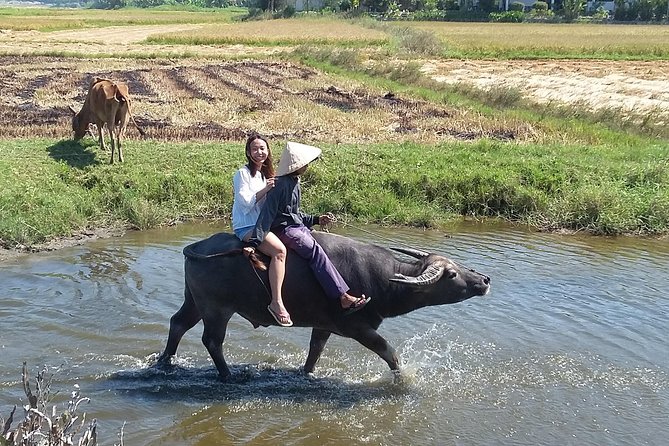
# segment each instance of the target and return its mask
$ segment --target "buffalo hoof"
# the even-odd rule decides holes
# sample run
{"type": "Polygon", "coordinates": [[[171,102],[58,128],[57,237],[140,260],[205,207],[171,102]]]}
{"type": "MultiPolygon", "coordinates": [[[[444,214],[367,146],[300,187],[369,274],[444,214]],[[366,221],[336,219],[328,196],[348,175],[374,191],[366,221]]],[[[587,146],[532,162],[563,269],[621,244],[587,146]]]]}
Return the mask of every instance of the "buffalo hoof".
{"type": "Polygon", "coordinates": [[[167,355],[163,353],[163,354],[160,355],[156,361],[153,366],[157,368],[163,368],[172,366],[172,365],[171,361],[173,356],[171,355],[167,355]]]}
{"type": "Polygon", "coordinates": [[[252,375],[245,373],[235,373],[237,374],[219,375],[219,380],[224,383],[229,384],[245,384],[251,381],[252,375]]]}

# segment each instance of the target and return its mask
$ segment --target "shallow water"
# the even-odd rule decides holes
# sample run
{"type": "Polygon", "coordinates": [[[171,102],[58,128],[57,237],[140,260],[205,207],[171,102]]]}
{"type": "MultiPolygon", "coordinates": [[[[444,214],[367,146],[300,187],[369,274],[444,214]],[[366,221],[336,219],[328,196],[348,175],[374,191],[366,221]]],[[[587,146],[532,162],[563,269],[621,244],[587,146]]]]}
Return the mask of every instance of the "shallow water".
{"type": "Polygon", "coordinates": [[[383,360],[351,340],[332,337],[311,380],[298,373],[305,358],[310,333],[308,329],[255,328],[236,315],[231,321],[224,350],[236,380],[221,384],[208,354],[201,342],[202,324],[187,333],[180,345],[174,368],[160,371],[150,367],[166,341],[170,316],[182,305],[183,245],[228,228],[211,225],[183,225],[172,229],[140,232],[58,251],[14,258],[0,265],[0,415],[7,417],[13,405],[26,400],[20,382],[22,361],[27,361],[33,374],[46,364],[54,375],[52,389],[66,396],[76,383],[91,400],[82,410],[98,419],[100,444],[113,445],[122,426],[125,445],[329,444],[400,444],[479,445],[493,444],[664,445],[669,434],[669,350],[666,331],[669,312],[669,241],[625,238],[601,238],[539,234],[500,225],[456,224],[448,232],[346,227],[336,232],[383,245],[403,243],[447,255],[492,277],[491,294],[449,306],[425,308],[384,322],[379,331],[398,350],[404,369],[402,383],[395,383],[383,360]]]}

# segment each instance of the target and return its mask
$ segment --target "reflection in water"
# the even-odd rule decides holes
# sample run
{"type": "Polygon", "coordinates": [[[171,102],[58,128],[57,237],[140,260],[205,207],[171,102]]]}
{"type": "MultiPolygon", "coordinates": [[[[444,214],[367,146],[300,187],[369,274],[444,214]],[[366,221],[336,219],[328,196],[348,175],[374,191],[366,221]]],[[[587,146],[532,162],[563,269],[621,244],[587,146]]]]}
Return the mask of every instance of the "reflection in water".
{"type": "Polygon", "coordinates": [[[313,380],[299,373],[308,349],[309,329],[255,329],[237,315],[231,320],[224,348],[235,378],[231,383],[221,383],[200,338],[201,324],[183,338],[173,368],[156,369],[152,366],[166,339],[170,316],[180,307],[183,297],[183,245],[227,228],[214,225],[183,225],[172,229],[132,233],[120,239],[99,240],[80,247],[14,259],[0,265],[0,415],[21,399],[20,364],[25,359],[31,367],[63,365],[52,386],[65,393],[76,383],[91,400],[85,411],[100,421],[100,439],[111,445],[124,421],[126,445],[325,444],[662,444],[669,433],[669,348],[665,339],[669,302],[664,291],[669,284],[669,242],[627,238],[601,238],[529,233],[509,226],[473,224],[454,225],[445,232],[382,228],[338,228],[339,233],[383,245],[407,245],[442,254],[493,277],[491,294],[454,305],[427,308],[384,322],[379,331],[396,347],[403,365],[402,383],[395,383],[384,362],[354,341],[333,337],[328,343],[313,380]]]}

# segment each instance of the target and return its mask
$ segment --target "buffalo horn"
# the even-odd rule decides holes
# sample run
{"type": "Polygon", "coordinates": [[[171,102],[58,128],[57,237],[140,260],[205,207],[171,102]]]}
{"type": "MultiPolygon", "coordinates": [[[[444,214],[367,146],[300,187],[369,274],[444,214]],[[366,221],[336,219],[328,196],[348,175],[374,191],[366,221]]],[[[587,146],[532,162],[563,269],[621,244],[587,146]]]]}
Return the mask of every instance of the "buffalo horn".
{"type": "Polygon", "coordinates": [[[72,106],[68,106],[69,110],[75,115],[78,113],[75,110],[72,106]]]}
{"type": "Polygon", "coordinates": [[[430,254],[429,253],[411,248],[391,247],[392,250],[403,253],[415,258],[420,259],[426,257],[430,254]]]}
{"type": "Polygon", "coordinates": [[[437,282],[442,276],[446,268],[444,264],[440,263],[435,263],[428,266],[422,274],[416,277],[411,276],[407,276],[397,273],[394,278],[390,279],[391,281],[401,283],[421,285],[428,285],[437,282]]]}

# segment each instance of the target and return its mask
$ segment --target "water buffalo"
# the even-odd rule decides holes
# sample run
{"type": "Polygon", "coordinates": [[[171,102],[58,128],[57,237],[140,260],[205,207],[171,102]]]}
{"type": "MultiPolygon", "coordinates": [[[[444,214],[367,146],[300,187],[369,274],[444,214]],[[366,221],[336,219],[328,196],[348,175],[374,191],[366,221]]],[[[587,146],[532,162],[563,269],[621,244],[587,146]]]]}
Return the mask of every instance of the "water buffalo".
{"type": "MultiPolygon", "coordinates": [[[[304,373],[312,373],[331,333],[352,338],[379,355],[393,371],[399,371],[399,361],[395,351],[376,330],[385,318],[401,315],[422,307],[460,302],[472,297],[485,295],[490,289],[490,278],[473,270],[463,268],[445,257],[416,250],[392,248],[416,258],[411,261],[398,260],[388,249],[328,233],[314,232],[314,236],[323,247],[351,288],[353,295],[365,294],[372,297],[370,303],[356,313],[345,316],[338,302],[328,300],[306,262],[289,250],[283,292],[284,301],[295,326],[313,327],[308,355],[304,367],[304,373]]],[[[185,299],[180,309],[171,317],[168,340],[164,351],[158,359],[158,364],[168,364],[184,334],[202,319],[204,326],[202,340],[211,356],[220,376],[224,380],[231,376],[222,352],[222,347],[229,319],[236,312],[256,327],[278,325],[266,308],[270,298],[267,273],[254,267],[248,258],[241,254],[242,243],[232,234],[220,233],[185,247],[185,299]]]]}
{"type": "Polygon", "coordinates": [[[90,84],[87,96],[81,109],[78,113],[71,107],[69,107],[73,114],[72,123],[75,141],[84,137],[91,123],[96,124],[98,133],[100,148],[105,151],[105,145],[103,135],[103,129],[106,124],[111,140],[111,156],[110,163],[114,163],[114,153],[117,148],[119,161],[123,163],[122,138],[127,125],[130,119],[143,137],[146,133],[139,127],[132,116],[131,109],[131,102],[127,85],[122,82],[116,82],[102,78],[94,78],[90,84]]]}

